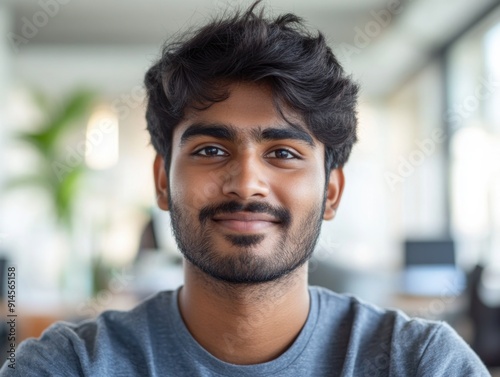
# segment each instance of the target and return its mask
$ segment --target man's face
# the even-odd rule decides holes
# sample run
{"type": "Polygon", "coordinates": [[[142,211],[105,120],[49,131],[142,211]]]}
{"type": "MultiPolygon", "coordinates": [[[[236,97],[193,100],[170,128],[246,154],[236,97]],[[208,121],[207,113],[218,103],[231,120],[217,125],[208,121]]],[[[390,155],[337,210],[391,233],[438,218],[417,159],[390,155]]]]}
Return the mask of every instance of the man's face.
{"type": "MultiPolygon", "coordinates": [[[[163,174],[156,171],[155,177],[162,193],[167,196],[167,203],[160,207],[170,210],[175,237],[181,251],[189,262],[214,278],[233,283],[256,283],[276,280],[302,265],[309,259],[318,238],[322,219],[332,217],[330,207],[325,213],[325,203],[334,208],[331,199],[337,200],[340,195],[342,183],[330,184],[325,192],[324,145],[314,138],[301,121],[285,110],[285,116],[299,127],[293,127],[281,118],[275,108],[271,91],[266,85],[238,83],[229,85],[230,95],[228,99],[214,104],[205,110],[190,110],[173,132],[171,165],[168,180],[162,167],[155,164],[155,170],[162,170],[163,174]]],[[[334,172],[333,180],[343,174],[334,172]]]]}

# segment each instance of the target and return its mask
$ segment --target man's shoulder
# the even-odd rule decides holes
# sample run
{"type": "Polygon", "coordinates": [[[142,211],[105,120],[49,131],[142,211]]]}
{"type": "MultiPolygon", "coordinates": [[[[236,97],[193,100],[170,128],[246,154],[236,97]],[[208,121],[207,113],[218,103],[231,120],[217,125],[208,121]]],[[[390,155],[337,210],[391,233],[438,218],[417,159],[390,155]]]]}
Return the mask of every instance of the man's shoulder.
{"type": "Polygon", "coordinates": [[[93,319],[88,319],[77,323],[59,322],[50,327],[44,334],[49,335],[53,333],[65,334],[72,337],[77,337],[87,342],[94,341],[98,337],[106,337],[110,339],[115,340],[137,333],[144,334],[146,328],[150,327],[152,323],[156,322],[160,316],[164,319],[168,318],[168,314],[172,301],[175,297],[175,291],[162,291],[145,299],[132,309],[128,310],[106,310],[93,319]]]}
{"type": "Polygon", "coordinates": [[[447,324],[443,322],[413,317],[409,316],[401,310],[393,308],[383,308],[363,300],[353,295],[337,293],[325,288],[319,287],[310,287],[311,290],[317,294],[320,308],[320,314],[324,317],[334,317],[334,321],[341,321],[344,328],[347,327],[351,328],[361,336],[365,340],[371,340],[368,338],[393,340],[400,338],[406,341],[413,341],[420,344],[426,339],[430,339],[436,331],[446,331],[451,330],[447,324]]]}
{"type": "Polygon", "coordinates": [[[413,327],[417,332],[418,329],[433,328],[442,324],[441,322],[414,317],[409,316],[401,310],[396,308],[383,308],[353,295],[344,293],[337,293],[323,287],[315,286],[310,286],[309,289],[316,294],[320,303],[320,310],[332,313],[339,313],[346,320],[350,320],[361,323],[366,322],[370,324],[387,325],[391,324],[395,326],[400,326],[409,330],[413,327]],[[336,310],[332,311],[333,307],[336,310]]]}
{"type": "MultiPolygon", "coordinates": [[[[150,343],[152,335],[157,331],[153,325],[160,317],[164,321],[168,315],[168,309],[175,295],[175,291],[163,291],[145,300],[129,311],[108,310],[103,312],[95,318],[73,323],[63,321],[55,323],[45,330],[38,339],[30,338],[21,343],[16,351],[16,358],[18,366],[14,375],[29,376],[32,370],[61,371],[62,375],[71,375],[88,370],[93,366],[116,360],[115,356],[119,354],[125,355],[134,353],[140,355],[145,353],[144,349],[150,343]]],[[[0,375],[7,371],[1,369],[0,375]]]]}
{"type": "Polygon", "coordinates": [[[335,335],[345,339],[346,353],[358,356],[352,359],[346,358],[344,366],[345,370],[362,370],[367,373],[376,375],[385,374],[403,375],[409,371],[419,375],[488,375],[482,363],[467,344],[446,322],[410,317],[400,310],[382,308],[364,301],[352,295],[336,293],[324,288],[311,287],[311,292],[317,294],[322,322],[330,324],[322,328],[329,327],[335,330],[335,335]],[[355,365],[357,360],[362,360],[363,366],[355,365]]]}

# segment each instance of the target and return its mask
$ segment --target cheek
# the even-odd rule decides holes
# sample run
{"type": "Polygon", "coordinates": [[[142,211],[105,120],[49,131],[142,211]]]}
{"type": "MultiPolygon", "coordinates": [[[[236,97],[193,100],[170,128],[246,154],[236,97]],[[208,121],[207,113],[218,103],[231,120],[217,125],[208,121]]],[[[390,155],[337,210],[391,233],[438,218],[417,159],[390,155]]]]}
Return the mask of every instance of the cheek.
{"type": "Polygon", "coordinates": [[[172,200],[177,203],[181,203],[185,207],[187,206],[194,210],[198,211],[209,203],[214,201],[220,193],[220,187],[209,175],[196,173],[197,172],[188,172],[181,168],[173,172],[171,179],[171,190],[172,200]],[[178,174],[177,172],[183,172],[178,174]]]}
{"type": "Polygon", "coordinates": [[[323,201],[324,193],[324,173],[320,171],[312,171],[312,169],[305,174],[300,174],[283,177],[279,180],[279,186],[277,185],[273,191],[276,193],[280,201],[294,213],[300,216],[300,215],[311,212],[311,208],[318,206],[323,201]]]}

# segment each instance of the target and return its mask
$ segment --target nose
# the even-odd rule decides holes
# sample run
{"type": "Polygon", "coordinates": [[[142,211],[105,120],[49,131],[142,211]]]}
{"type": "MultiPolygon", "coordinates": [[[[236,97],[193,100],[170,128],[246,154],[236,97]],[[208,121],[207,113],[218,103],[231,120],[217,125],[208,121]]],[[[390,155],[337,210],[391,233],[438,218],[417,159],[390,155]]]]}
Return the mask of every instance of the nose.
{"type": "Polygon", "coordinates": [[[222,191],[224,195],[235,197],[244,200],[251,198],[261,197],[265,197],[269,195],[269,186],[265,174],[265,168],[259,158],[250,152],[247,152],[241,155],[237,160],[233,160],[225,180],[222,186],[222,191]]]}

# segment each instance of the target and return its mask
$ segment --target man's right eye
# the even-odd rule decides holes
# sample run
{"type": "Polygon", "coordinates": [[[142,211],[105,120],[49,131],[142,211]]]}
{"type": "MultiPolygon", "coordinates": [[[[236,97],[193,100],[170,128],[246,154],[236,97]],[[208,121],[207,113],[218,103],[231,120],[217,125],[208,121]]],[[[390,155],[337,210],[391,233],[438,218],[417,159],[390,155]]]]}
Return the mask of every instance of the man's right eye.
{"type": "Polygon", "coordinates": [[[213,157],[226,156],[227,154],[226,152],[221,149],[217,147],[211,146],[207,147],[205,147],[195,152],[194,155],[208,157],[213,157]]]}

